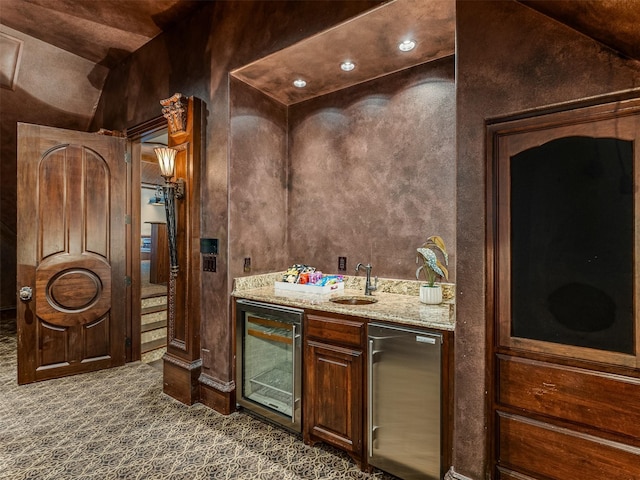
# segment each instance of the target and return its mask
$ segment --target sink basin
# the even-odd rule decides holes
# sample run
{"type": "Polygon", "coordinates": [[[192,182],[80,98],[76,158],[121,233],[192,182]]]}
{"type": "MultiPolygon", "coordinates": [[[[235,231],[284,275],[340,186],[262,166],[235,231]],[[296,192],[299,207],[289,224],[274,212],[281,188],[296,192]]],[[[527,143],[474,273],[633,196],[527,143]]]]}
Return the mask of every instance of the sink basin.
{"type": "Polygon", "coordinates": [[[349,296],[344,296],[342,297],[335,297],[330,299],[331,302],[339,304],[348,305],[367,305],[375,303],[379,300],[372,297],[357,296],[359,297],[349,296]]]}

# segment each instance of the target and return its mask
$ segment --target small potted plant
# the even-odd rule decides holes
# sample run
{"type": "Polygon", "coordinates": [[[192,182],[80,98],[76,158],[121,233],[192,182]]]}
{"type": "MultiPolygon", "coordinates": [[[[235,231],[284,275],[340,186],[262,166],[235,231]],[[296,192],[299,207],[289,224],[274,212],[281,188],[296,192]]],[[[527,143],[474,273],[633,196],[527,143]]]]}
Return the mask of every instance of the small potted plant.
{"type": "Polygon", "coordinates": [[[430,236],[427,240],[421,247],[417,249],[418,255],[416,259],[417,263],[422,262],[416,271],[416,277],[419,281],[421,271],[424,273],[427,283],[420,286],[420,302],[428,304],[438,304],[442,302],[442,290],[441,286],[435,284],[436,279],[441,277],[448,280],[448,271],[446,267],[448,264],[448,256],[444,242],[440,236],[430,236]],[[437,252],[441,252],[444,262],[444,264],[438,259],[437,252]]]}

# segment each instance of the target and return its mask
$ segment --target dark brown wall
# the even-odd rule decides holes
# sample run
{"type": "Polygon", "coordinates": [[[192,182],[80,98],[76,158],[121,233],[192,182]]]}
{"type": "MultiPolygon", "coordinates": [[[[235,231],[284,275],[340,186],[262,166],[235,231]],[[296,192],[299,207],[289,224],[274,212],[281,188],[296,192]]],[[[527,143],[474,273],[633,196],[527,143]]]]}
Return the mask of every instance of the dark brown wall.
{"type": "Polygon", "coordinates": [[[293,106],[289,113],[290,194],[288,227],[291,263],[310,263],[327,273],[337,273],[338,256],[347,256],[348,274],[352,274],[357,262],[372,263],[374,275],[390,278],[415,279],[416,249],[431,235],[441,235],[452,255],[455,251],[455,109],[454,57],[449,57],[293,106]]]}
{"type": "Polygon", "coordinates": [[[287,107],[242,82],[231,78],[229,205],[229,278],[271,272],[284,269],[289,261],[287,240],[288,170],[287,143],[287,107]],[[251,270],[245,273],[243,261],[247,257],[251,259],[251,270]]]}
{"type": "Polygon", "coordinates": [[[445,239],[451,252],[455,252],[455,109],[454,58],[450,57],[359,85],[287,108],[234,78],[231,83],[230,188],[229,225],[231,277],[246,275],[242,268],[243,257],[252,257],[252,274],[281,270],[293,263],[312,264],[327,273],[337,273],[338,256],[347,256],[350,275],[358,262],[374,264],[374,274],[392,278],[415,278],[415,250],[431,234],[439,234],[445,239]]]}
{"type": "Polygon", "coordinates": [[[457,1],[457,67],[458,73],[457,96],[457,264],[456,391],[454,448],[454,463],[456,470],[474,479],[485,478],[487,420],[484,409],[486,397],[485,372],[485,235],[486,229],[485,196],[485,119],[559,103],[578,100],[640,86],[640,63],[624,59],[592,40],[520,4],[510,1],[457,1]]]}
{"type": "MultiPolygon", "coordinates": [[[[119,130],[139,124],[160,115],[159,100],[178,92],[203,99],[207,107],[206,150],[203,168],[201,236],[219,239],[218,272],[202,274],[202,346],[211,352],[203,366],[203,372],[224,384],[232,380],[231,330],[229,320],[229,295],[232,285],[227,273],[236,272],[243,265],[229,264],[230,259],[241,262],[243,253],[230,257],[229,231],[228,198],[230,110],[229,72],[354,16],[380,3],[376,0],[335,2],[328,9],[325,2],[307,1],[276,1],[210,2],[197,13],[173,30],[161,35],[129,57],[121,66],[113,70],[108,78],[94,121],[95,126],[119,130]]],[[[246,212],[238,211],[239,217],[246,212]]]]}

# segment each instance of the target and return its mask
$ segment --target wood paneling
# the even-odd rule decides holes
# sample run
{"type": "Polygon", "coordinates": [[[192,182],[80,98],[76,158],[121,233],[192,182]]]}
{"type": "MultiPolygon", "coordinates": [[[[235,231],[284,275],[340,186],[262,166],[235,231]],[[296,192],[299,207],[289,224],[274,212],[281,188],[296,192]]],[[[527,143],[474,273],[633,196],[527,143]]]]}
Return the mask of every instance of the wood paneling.
{"type": "Polygon", "coordinates": [[[498,355],[498,388],[497,397],[500,404],[525,410],[628,436],[637,440],[640,447],[640,409],[637,404],[640,397],[640,379],[604,373],[514,357],[498,355]]]}
{"type": "MultiPolygon", "coordinates": [[[[637,266],[623,266],[633,270],[633,278],[624,284],[633,294],[632,305],[616,321],[631,317],[629,351],[616,351],[574,344],[553,332],[544,340],[515,336],[513,325],[513,298],[518,295],[534,295],[514,287],[512,274],[519,267],[513,263],[512,220],[515,211],[511,203],[513,188],[509,162],[523,151],[561,139],[577,136],[596,139],[616,139],[637,144],[640,140],[640,99],[628,96],[597,105],[577,105],[572,109],[509,119],[490,125],[487,130],[487,173],[492,179],[487,194],[487,207],[491,224],[488,242],[489,318],[493,320],[488,326],[490,413],[492,420],[489,439],[492,453],[492,474],[511,480],[557,480],[569,478],[602,479],[609,478],[640,479],[640,411],[637,406],[640,395],[640,322],[639,307],[640,285],[637,266]]],[[[640,196],[637,186],[640,182],[640,150],[632,149],[633,174],[622,172],[619,184],[620,194],[629,194],[636,212],[640,204],[640,196]]],[[[640,231],[636,214],[629,228],[633,233],[632,258],[640,258],[640,231]]],[[[605,169],[608,162],[618,162],[615,152],[606,154],[599,149],[594,153],[605,169]]],[[[560,259],[542,273],[554,268],[574,272],[560,259]]],[[[621,335],[603,328],[593,330],[592,335],[621,335]]],[[[537,261],[538,251],[532,251],[530,263],[540,269],[543,264],[537,261]]],[[[558,238],[571,238],[565,232],[549,227],[558,238]]],[[[607,275],[607,266],[593,267],[603,277],[607,275]]],[[[542,298],[539,303],[541,311],[548,307],[542,298]]],[[[590,182],[576,174],[577,181],[590,182]]],[[[584,320],[577,315],[576,322],[584,320]]]]}
{"type": "Polygon", "coordinates": [[[636,448],[620,443],[604,440],[595,436],[582,434],[575,431],[536,421],[520,416],[498,413],[497,426],[499,442],[498,461],[500,465],[540,478],[555,480],[578,479],[602,479],[613,478],[629,480],[640,480],[640,448],[636,448]]]}

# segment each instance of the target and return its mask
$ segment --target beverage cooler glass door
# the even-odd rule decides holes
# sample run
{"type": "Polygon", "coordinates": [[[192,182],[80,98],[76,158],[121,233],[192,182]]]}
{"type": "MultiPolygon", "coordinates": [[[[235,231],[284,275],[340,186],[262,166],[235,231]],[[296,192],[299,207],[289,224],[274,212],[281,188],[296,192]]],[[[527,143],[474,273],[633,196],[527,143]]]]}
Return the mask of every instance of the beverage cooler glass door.
{"type": "Polygon", "coordinates": [[[301,407],[300,403],[301,389],[301,328],[302,310],[252,302],[238,299],[237,306],[237,365],[239,392],[238,404],[293,431],[301,432],[301,407]]]}

